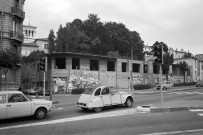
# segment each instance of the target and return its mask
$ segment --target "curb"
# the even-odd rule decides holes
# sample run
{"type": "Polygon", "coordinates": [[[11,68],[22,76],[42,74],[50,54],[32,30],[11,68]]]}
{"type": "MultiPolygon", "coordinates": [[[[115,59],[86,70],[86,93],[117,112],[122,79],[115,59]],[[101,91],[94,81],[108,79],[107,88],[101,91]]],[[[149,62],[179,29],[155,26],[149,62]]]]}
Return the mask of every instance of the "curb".
{"type": "Polygon", "coordinates": [[[155,113],[159,112],[157,113],[162,112],[168,112],[183,111],[187,111],[193,109],[203,109],[203,107],[199,106],[195,107],[165,107],[159,108],[161,107],[155,107],[148,105],[142,105],[144,106],[139,106],[135,109],[139,112],[150,112],[155,113]]]}

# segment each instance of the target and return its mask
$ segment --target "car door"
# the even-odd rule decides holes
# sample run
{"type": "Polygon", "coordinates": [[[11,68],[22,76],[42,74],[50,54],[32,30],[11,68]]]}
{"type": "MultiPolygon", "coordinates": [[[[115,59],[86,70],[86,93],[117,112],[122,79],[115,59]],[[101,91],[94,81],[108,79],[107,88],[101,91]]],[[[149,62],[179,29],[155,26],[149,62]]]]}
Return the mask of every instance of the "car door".
{"type": "Polygon", "coordinates": [[[0,94],[0,119],[6,118],[6,94],[0,94]]]}
{"type": "Polygon", "coordinates": [[[27,116],[31,115],[31,104],[30,100],[27,99],[23,94],[19,93],[11,93],[13,94],[8,94],[7,112],[7,117],[9,118],[14,117],[27,116]]]}
{"type": "Polygon", "coordinates": [[[111,95],[112,105],[121,104],[121,97],[120,93],[116,90],[111,89],[110,91],[111,95]]]}
{"type": "Polygon", "coordinates": [[[104,87],[106,88],[102,89],[101,94],[102,101],[104,105],[104,106],[108,106],[112,104],[111,101],[111,96],[110,92],[109,87],[104,87]]]}

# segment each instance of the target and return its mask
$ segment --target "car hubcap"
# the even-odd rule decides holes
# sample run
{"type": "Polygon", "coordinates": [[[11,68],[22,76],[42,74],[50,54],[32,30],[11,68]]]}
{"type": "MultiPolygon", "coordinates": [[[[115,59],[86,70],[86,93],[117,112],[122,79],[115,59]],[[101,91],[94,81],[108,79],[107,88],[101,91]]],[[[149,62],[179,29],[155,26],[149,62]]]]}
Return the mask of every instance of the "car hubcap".
{"type": "Polygon", "coordinates": [[[43,111],[39,111],[38,116],[39,118],[43,118],[45,116],[45,112],[43,111]]]}
{"type": "Polygon", "coordinates": [[[131,100],[128,100],[127,103],[128,106],[130,107],[132,105],[131,100]]]}

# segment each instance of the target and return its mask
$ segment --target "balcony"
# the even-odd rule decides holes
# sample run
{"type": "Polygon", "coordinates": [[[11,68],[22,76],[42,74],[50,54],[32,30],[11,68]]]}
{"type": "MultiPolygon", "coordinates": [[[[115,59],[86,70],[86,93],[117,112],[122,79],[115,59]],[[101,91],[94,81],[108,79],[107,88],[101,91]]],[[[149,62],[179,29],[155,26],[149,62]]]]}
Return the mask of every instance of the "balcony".
{"type": "Polygon", "coordinates": [[[19,33],[15,31],[11,31],[10,34],[10,38],[14,40],[16,40],[22,42],[23,42],[24,38],[23,34],[19,33]]]}
{"type": "Polygon", "coordinates": [[[16,16],[24,20],[25,16],[25,12],[20,9],[15,7],[11,7],[11,13],[16,16]]]}

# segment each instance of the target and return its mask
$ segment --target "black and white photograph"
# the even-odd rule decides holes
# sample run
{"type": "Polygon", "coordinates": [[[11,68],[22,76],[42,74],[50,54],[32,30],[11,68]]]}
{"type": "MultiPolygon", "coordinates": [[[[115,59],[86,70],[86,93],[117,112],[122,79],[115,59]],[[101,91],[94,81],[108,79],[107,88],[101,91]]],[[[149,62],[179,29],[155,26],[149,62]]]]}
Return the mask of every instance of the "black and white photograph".
{"type": "Polygon", "coordinates": [[[203,11],[203,0],[56,0],[0,0],[0,135],[203,135],[203,11]]]}

